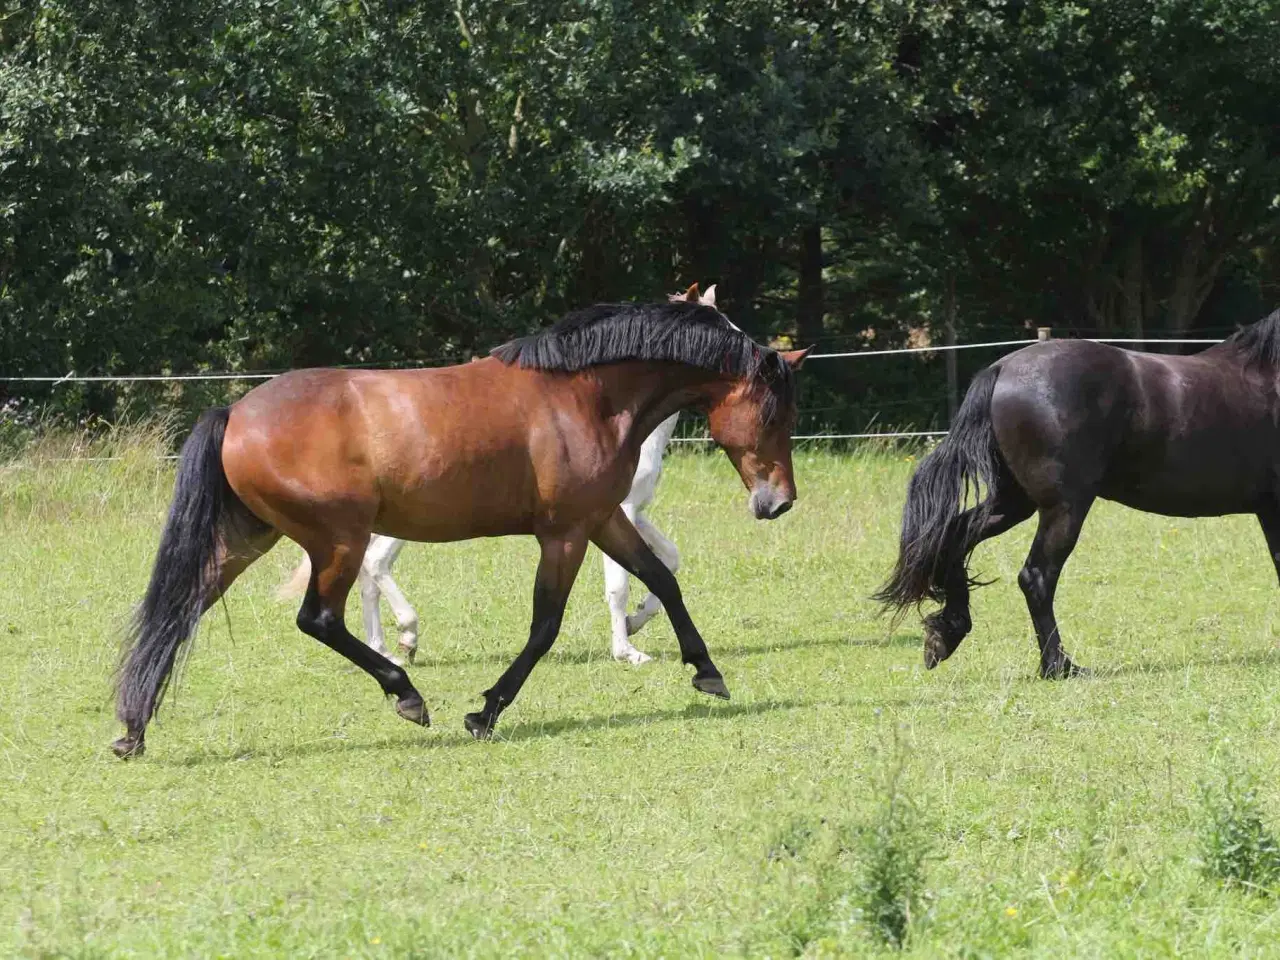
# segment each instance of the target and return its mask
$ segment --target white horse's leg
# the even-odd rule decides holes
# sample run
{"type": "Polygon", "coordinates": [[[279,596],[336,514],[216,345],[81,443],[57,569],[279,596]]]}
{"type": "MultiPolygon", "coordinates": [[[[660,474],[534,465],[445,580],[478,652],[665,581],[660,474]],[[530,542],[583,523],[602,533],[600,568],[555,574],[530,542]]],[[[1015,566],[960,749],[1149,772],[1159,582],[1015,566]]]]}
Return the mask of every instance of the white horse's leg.
{"type": "MultiPolygon", "coordinates": [[[[640,665],[651,659],[648,655],[634,647],[629,639],[627,608],[629,596],[629,576],[627,571],[607,556],[603,556],[605,587],[605,598],[610,611],[612,646],[612,654],[615,660],[640,665]]],[[[634,518],[635,508],[625,502],[621,508],[629,517],[634,518]]]]}
{"type": "MultiPolygon", "coordinates": [[[[391,570],[406,542],[395,538],[375,534],[371,540],[362,565],[361,575],[362,591],[366,576],[391,607],[399,632],[399,649],[411,665],[414,661],[418,645],[418,616],[392,577],[391,570]]],[[[379,642],[382,642],[382,629],[375,601],[374,612],[379,642]]]]}
{"type": "MultiPolygon", "coordinates": [[[[680,559],[678,548],[650,521],[642,515],[638,515],[635,522],[638,532],[662,562],[673,573],[678,571],[680,559]]],[[[650,620],[662,610],[661,603],[654,594],[648,592],[634,613],[626,617],[626,628],[628,636],[634,635],[650,620]]]]}
{"type": "Polygon", "coordinates": [[[380,616],[380,589],[366,567],[363,563],[358,578],[366,643],[378,653],[389,657],[380,616]]]}
{"type": "MultiPolygon", "coordinates": [[[[626,612],[629,596],[629,581],[627,572],[605,556],[604,560],[606,597],[611,612],[612,649],[614,658],[639,665],[650,660],[649,656],[632,645],[628,638],[661,609],[660,603],[651,595],[647,596],[635,615],[629,617],[626,612]]],[[[678,414],[674,414],[659,425],[642,444],[636,472],[629,493],[621,505],[624,512],[645,537],[643,524],[656,531],[640,514],[653,499],[662,470],[664,453],[678,421],[678,414]]],[[[658,532],[658,540],[668,548],[666,555],[654,546],[656,554],[670,567],[668,557],[673,556],[678,564],[678,553],[670,542],[658,532]]]]}

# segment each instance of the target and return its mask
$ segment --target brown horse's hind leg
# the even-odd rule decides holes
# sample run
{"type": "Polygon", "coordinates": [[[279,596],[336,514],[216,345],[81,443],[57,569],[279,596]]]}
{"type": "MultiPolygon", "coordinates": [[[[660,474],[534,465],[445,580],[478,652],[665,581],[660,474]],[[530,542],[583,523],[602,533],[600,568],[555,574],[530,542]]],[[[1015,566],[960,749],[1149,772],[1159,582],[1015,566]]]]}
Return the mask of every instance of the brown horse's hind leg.
{"type": "Polygon", "coordinates": [[[254,562],[273,548],[282,535],[278,531],[244,511],[243,516],[234,517],[224,530],[218,552],[218,584],[206,601],[205,612],[222,597],[236,579],[254,562]]]}
{"type": "Polygon", "coordinates": [[[684,604],[678,583],[674,575],[652,551],[620,507],[595,534],[593,540],[601,550],[630,573],[640,579],[662,604],[676,633],[684,663],[695,667],[692,685],[701,692],[724,699],[729,699],[729,693],[722,676],[710,658],[709,653],[684,604]]]}
{"type": "Polygon", "coordinates": [[[1043,679],[1058,679],[1088,672],[1074,663],[1062,648],[1053,603],[1061,571],[1074,547],[1093,500],[1092,496],[1072,501],[1064,501],[1040,508],[1038,529],[1025,564],[1018,576],[1037,635],[1041,655],[1039,672],[1043,679]]]}
{"type": "Polygon", "coordinates": [[[566,603],[588,545],[585,533],[578,531],[570,535],[561,537],[539,536],[541,555],[535,581],[532,621],[528,640],[525,647],[493,687],[483,693],[486,703],[481,711],[467,714],[463,721],[467,729],[476,739],[488,739],[501,712],[513,701],[535,665],[551,648],[559,632],[566,603]]]}
{"type": "Polygon", "coordinates": [[[324,548],[308,548],[312,566],[311,580],[297,619],[297,625],[305,633],[321,642],[372,676],[387,695],[397,697],[396,710],[400,716],[424,726],[429,726],[429,716],[422,698],[403,669],[356,638],[345,627],[344,612],[348,594],[358,576],[368,535],[348,542],[333,543],[324,548]]]}
{"type": "MultiPolygon", "coordinates": [[[[278,531],[259,520],[243,508],[233,505],[228,510],[218,534],[216,554],[217,583],[203,600],[202,614],[221,598],[240,574],[257,559],[269,551],[282,535],[278,531]]],[[[145,752],[145,725],[129,724],[126,735],[113,742],[112,749],[121,758],[140,758],[145,752]]]]}
{"type": "MultiPolygon", "coordinates": [[[[924,618],[924,662],[927,669],[932,669],[953,654],[972,627],[969,609],[970,587],[965,552],[960,545],[969,539],[964,535],[977,513],[977,509],[969,509],[957,518],[951,547],[945,563],[939,565],[938,577],[945,590],[945,603],[942,609],[924,618]]],[[[1008,478],[996,495],[996,499],[982,529],[976,533],[975,545],[1003,533],[1027,519],[1036,511],[1034,505],[1012,478],[1008,478]]]]}

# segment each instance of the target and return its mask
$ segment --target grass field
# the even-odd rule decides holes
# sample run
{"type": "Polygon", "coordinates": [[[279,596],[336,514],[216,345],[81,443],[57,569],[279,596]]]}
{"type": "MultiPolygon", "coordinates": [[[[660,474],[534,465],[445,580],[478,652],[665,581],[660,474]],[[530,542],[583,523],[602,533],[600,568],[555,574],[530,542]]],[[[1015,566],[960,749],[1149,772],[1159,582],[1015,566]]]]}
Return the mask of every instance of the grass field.
{"type": "Polygon", "coordinates": [[[741,487],[723,456],[673,454],[652,516],[682,547],[685,599],[734,695],[724,704],[694,693],[664,617],[637,638],[656,661],[638,669],[611,661],[598,555],[589,555],[561,636],[489,743],[472,742],[461,721],[524,641],[536,552],[530,540],[409,547],[396,572],[423,619],[422,653],[413,674],[436,724],[426,731],[399,720],[372,681],[293,628],[294,609],[271,598],[297,553],[284,543],[239,581],[222,613],[207,617],[178,689],[151,730],[145,759],[121,764],[107,749],[117,731],[108,689],[120,625],[144,586],[172,483],[172,469],[133,443],[119,462],[25,464],[0,470],[0,954],[35,956],[864,956],[889,951],[871,936],[854,895],[864,853],[854,839],[884,801],[885,772],[899,755],[929,843],[926,902],[913,918],[906,953],[915,956],[1280,956],[1280,901],[1219,887],[1196,865],[1200,783],[1231,763],[1260,774],[1262,808],[1280,824],[1277,580],[1254,520],[1177,521],[1099,505],[1066,572],[1057,607],[1068,651],[1097,675],[1059,684],[1035,680],[1034,640],[1015,577],[1033,530],[1030,523],[979,551],[976,569],[1000,580],[974,594],[974,632],[950,661],[926,673],[914,616],[893,632],[866,598],[889,569],[909,469],[904,454],[797,452],[800,503],[773,525],[750,519],[741,487]]]}

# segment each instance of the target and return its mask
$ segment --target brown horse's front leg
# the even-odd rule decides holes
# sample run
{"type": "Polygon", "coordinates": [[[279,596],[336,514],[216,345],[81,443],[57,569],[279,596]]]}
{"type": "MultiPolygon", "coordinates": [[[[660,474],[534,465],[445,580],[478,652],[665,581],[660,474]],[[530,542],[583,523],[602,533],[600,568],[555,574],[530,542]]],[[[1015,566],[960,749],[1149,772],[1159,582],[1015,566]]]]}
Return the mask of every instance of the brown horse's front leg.
{"type": "Polygon", "coordinates": [[[585,553],[587,538],[583,530],[561,536],[539,536],[541,555],[535,581],[532,620],[529,637],[525,647],[493,687],[483,693],[486,703],[481,711],[465,715],[464,724],[475,739],[488,739],[502,711],[514,700],[535,665],[551,648],[559,632],[566,603],[585,553]]]}
{"type": "Polygon", "coordinates": [[[683,602],[681,591],[674,575],[655,554],[620,508],[596,531],[592,538],[599,548],[630,573],[640,579],[665,607],[680,644],[683,662],[696,668],[692,683],[699,691],[724,699],[730,698],[722,676],[712,661],[705,644],[693,623],[683,602]]]}

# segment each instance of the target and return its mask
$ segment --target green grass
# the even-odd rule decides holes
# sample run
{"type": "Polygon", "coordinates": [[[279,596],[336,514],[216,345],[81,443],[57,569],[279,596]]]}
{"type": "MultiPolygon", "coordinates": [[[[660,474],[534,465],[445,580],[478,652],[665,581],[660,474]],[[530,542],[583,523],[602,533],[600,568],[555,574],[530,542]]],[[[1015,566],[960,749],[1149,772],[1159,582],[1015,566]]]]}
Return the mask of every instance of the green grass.
{"type": "Polygon", "coordinates": [[[859,844],[843,842],[873,823],[896,737],[906,744],[908,783],[929,849],[926,895],[909,928],[906,954],[920,956],[1280,956],[1280,902],[1213,883],[1197,862],[1201,785],[1224,758],[1260,773],[1258,803],[1269,824],[1280,822],[1280,658],[1275,643],[1276,577],[1253,519],[1174,521],[1099,504],[1068,567],[1057,605],[1068,651],[1098,675],[1061,684],[1036,681],[1034,639],[1015,579],[1033,529],[1030,523],[979,550],[976,569],[1000,580],[974,594],[974,632],[950,661],[926,673],[914,616],[893,632],[866,598],[890,567],[909,464],[901,455],[797,452],[798,508],[773,525],[750,520],[743,491],[723,456],[673,455],[652,516],[682,547],[685,599],[735,697],[725,705],[693,692],[665,617],[638,637],[657,661],[638,669],[611,661],[598,555],[590,554],[557,643],[487,745],[466,736],[461,718],[519,649],[527,627],[535,551],[531,540],[409,547],[396,572],[423,619],[422,659],[413,672],[436,724],[426,731],[399,720],[371,680],[293,628],[294,610],[270,596],[297,556],[285,543],[240,579],[222,612],[207,617],[178,689],[151,730],[145,759],[121,764],[107,750],[117,731],[108,689],[120,625],[143,588],[172,484],[171,466],[150,459],[157,445],[123,441],[74,452],[122,453],[124,460],[94,464],[27,461],[0,474],[0,955],[41,956],[812,956],[888,954],[858,911],[859,844]]]}

